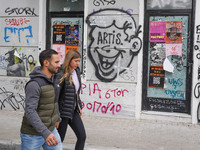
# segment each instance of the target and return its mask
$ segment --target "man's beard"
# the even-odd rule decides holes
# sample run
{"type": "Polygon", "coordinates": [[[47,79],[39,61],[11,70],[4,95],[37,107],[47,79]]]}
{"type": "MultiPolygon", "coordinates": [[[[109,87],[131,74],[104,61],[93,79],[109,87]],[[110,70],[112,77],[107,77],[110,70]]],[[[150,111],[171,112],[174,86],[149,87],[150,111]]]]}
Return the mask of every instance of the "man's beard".
{"type": "Polygon", "coordinates": [[[51,74],[53,74],[57,73],[56,69],[58,68],[54,68],[50,63],[50,67],[49,65],[48,70],[51,74]]]}

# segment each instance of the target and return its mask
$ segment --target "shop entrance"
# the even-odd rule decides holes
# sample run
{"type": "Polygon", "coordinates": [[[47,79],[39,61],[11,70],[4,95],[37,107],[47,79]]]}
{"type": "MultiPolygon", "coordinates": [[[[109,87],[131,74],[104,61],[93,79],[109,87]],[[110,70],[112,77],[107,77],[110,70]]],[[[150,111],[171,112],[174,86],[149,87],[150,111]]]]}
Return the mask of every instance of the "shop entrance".
{"type": "MultiPolygon", "coordinates": [[[[49,11],[48,15],[47,26],[47,48],[51,48],[55,50],[59,53],[60,59],[60,63],[62,64],[65,56],[68,51],[73,49],[78,51],[82,56],[83,50],[83,29],[84,5],[84,1],[73,1],[75,0],[67,1],[62,1],[50,0],[48,4],[49,11]]],[[[82,71],[82,63],[81,61],[79,66],[82,71]]]]}
{"type": "Polygon", "coordinates": [[[177,10],[174,10],[173,6],[168,6],[168,9],[173,8],[173,10],[166,10],[166,9],[161,10],[157,8],[153,10],[148,10],[148,7],[154,6],[147,2],[146,20],[145,18],[146,26],[145,24],[144,56],[143,79],[143,98],[142,109],[145,110],[155,111],[170,112],[174,112],[185,113],[190,114],[191,88],[192,66],[192,42],[193,34],[192,9],[188,9],[189,5],[186,6],[186,10],[181,9],[177,10]]]}

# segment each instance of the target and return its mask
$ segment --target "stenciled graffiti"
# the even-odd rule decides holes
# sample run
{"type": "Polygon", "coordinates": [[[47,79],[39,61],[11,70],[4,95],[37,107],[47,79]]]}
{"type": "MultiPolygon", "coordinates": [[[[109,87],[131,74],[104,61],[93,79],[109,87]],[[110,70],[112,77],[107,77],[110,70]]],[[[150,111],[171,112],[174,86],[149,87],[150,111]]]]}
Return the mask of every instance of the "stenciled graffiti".
{"type": "Polygon", "coordinates": [[[33,56],[31,55],[28,56],[22,53],[23,54],[19,54],[17,50],[17,48],[15,48],[11,50],[4,55],[7,55],[8,56],[7,61],[8,61],[7,70],[7,76],[26,76],[26,72],[28,71],[32,71],[34,67],[35,67],[37,62],[35,60],[33,56]]]}
{"type": "Polygon", "coordinates": [[[142,41],[138,36],[140,32],[141,25],[137,29],[136,25],[135,20],[130,14],[123,10],[117,9],[103,9],[105,10],[100,10],[93,13],[88,16],[86,20],[87,23],[91,29],[89,35],[91,41],[89,45],[88,54],[89,57],[96,70],[95,71],[96,77],[100,80],[104,82],[110,82],[112,81],[125,71],[128,70],[135,56],[137,56],[140,50],[142,45],[142,41]]]}
{"type": "Polygon", "coordinates": [[[24,8],[12,8],[8,7],[7,9],[6,7],[5,13],[9,15],[15,14],[16,15],[23,15],[21,14],[26,15],[37,16],[35,12],[35,8],[26,7],[24,8]]]}
{"type": "Polygon", "coordinates": [[[114,0],[93,0],[94,7],[95,6],[99,6],[104,5],[102,6],[107,5],[115,5],[116,1],[114,0]]]}
{"type": "Polygon", "coordinates": [[[10,107],[14,109],[12,110],[17,110],[24,109],[25,107],[25,97],[23,95],[19,94],[14,94],[13,92],[9,91],[8,91],[3,87],[4,88],[0,88],[0,109],[2,110],[3,108],[10,107]]]}

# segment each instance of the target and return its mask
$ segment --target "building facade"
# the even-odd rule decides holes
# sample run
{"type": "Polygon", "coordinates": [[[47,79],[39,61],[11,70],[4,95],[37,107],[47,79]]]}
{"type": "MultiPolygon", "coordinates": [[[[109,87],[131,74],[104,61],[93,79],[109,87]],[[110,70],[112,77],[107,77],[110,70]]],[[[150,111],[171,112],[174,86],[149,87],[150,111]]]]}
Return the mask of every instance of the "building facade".
{"type": "Polygon", "coordinates": [[[24,92],[24,87],[29,78],[29,74],[35,67],[39,65],[39,53],[43,50],[49,48],[55,49],[59,54],[62,63],[65,55],[70,49],[75,49],[81,53],[82,59],[80,66],[82,74],[82,83],[81,96],[84,115],[118,118],[139,119],[153,119],[193,123],[195,124],[200,122],[199,110],[200,84],[200,52],[200,22],[199,18],[200,12],[197,7],[200,5],[200,0],[145,0],[143,1],[135,0],[35,0],[34,2],[30,0],[6,0],[0,7],[0,19],[1,23],[0,34],[0,79],[1,83],[0,106],[0,110],[10,110],[23,111],[25,106],[24,101],[25,97],[24,92]]]}

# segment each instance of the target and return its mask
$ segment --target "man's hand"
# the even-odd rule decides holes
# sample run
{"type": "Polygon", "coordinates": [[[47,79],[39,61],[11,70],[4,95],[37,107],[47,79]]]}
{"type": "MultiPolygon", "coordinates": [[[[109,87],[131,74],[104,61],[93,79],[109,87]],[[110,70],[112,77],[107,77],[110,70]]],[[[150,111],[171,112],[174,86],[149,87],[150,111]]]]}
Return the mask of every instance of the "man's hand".
{"type": "Polygon", "coordinates": [[[60,122],[56,122],[56,128],[58,129],[60,122]]]}
{"type": "Polygon", "coordinates": [[[48,145],[49,146],[55,146],[59,143],[58,142],[54,134],[52,133],[47,137],[46,142],[48,145]]]}

